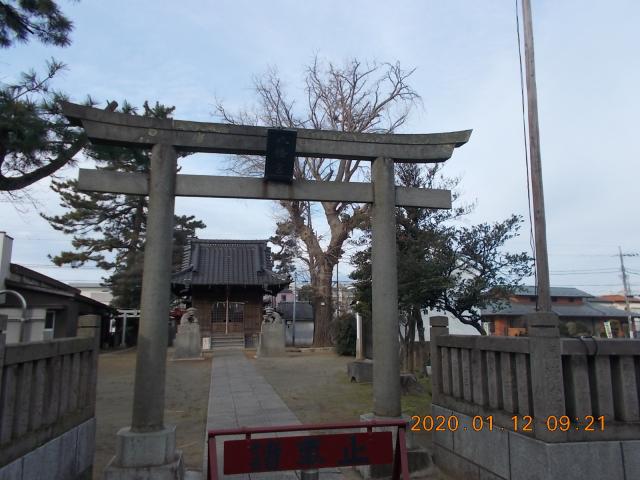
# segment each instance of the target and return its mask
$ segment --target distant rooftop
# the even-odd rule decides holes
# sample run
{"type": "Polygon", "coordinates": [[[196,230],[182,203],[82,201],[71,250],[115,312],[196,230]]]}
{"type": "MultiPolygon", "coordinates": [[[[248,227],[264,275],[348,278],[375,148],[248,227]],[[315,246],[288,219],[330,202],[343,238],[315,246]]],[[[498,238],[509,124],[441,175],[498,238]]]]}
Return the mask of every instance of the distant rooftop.
{"type": "MultiPolygon", "coordinates": [[[[591,298],[594,296],[590,294],[578,289],[570,287],[550,287],[550,296],[555,297],[562,297],[585,298],[591,298]]],[[[537,288],[534,286],[521,286],[516,290],[515,294],[522,296],[530,296],[532,297],[537,295],[537,288]]]]}
{"type": "MultiPolygon", "coordinates": [[[[627,313],[623,310],[611,307],[593,304],[591,302],[579,305],[569,305],[553,304],[550,309],[560,317],[578,317],[601,318],[627,318],[627,313]]],[[[529,304],[524,304],[513,303],[480,310],[483,317],[504,316],[521,316],[535,312],[535,305],[529,304]]],[[[633,316],[638,316],[634,313],[633,316]]]]}
{"type": "MultiPolygon", "coordinates": [[[[602,295],[594,298],[593,301],[607,303],[621,303],[625,302],[625,296],[621,294],[610,294],[608,295],[602,295]]],[[[633,302],[635,303],[640,302],[640,297],[629,296],[628,298],[629,302],[633,302]]]]}
{"type": "Polygon", "coordinates": [[[100,282],[68,282],[67,284],[72,287],[79,289],[90,288],[100,288],[109,289],[109,287],[100,282]]]}

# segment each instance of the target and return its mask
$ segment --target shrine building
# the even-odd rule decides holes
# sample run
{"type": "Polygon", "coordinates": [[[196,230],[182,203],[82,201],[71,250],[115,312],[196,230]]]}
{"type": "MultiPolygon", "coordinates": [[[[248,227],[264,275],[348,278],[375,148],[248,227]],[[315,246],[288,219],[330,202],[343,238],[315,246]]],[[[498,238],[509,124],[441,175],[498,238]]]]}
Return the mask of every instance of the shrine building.
{"type": "Polygon", "coordinates": [[[256,346],[262,320],[263,300],[264,295],[274,295],[289,286],[290,278],[272,272],[273,265],[267,240],[233,240],[195,239],[190,240],[185,248],[181,270],[172,275],[172,290],[178,295],[190,298],[192,306],[196,308],[203,339],[210,337],[211,345],[219,344],[243,342],[246,347],[256,346]]]}

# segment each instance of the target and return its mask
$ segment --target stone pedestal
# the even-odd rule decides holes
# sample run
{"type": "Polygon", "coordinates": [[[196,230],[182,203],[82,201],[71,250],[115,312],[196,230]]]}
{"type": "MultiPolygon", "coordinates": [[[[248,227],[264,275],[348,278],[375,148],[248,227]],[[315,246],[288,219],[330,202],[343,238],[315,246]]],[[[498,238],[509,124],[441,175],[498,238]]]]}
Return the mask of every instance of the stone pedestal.
{"type": "Polygon", "coordinates": [[[264,322],[262,324],[257,355],[259,357],[280,356],[285,354],[285,333],[284,324],[279,322],[272,323],[264,322]]]}
{"type": "MultiPolygon", "coordinates": [[[[413,423],[410,416],[404,414],[399,417],[384,417],[378,416],[372,413],[367,413],[360,416],[362,422],[375,420],[380,421],[397,420],[402,419],[406,421],[407,425],[405,439],[406,439],[407,453],[409,468],[410,473],[421,472],[426,473],[432,473],[434,466],[430,455],[427,450],[417,445],[414,435],[410,428],[413,423]]],[[[392,475],[392,464],[386,465],[366,465],[355,467],[356,469],[364,479],[389,479],[392,475]]],[[[395,427],[381,428],[375,428],[374,431],[393,431],[393,447],[395,451],[396,444],[397,428],[395,427]]]]}
{"type": "Polygon", "coordinates": [[[186,323],[178,326],[176,337],[174,342],[175,346],[174,359],[202,359],[202,353],[200,327],[198,323],[186,323]]]}
{"type": "Polygon", "coordinates": [[[373,361],[368,359],[354,361],[347,364],[347,373],[350,381],[360,383],[371,383],[373,380],[373,361]]]}
{"type": "Polygon", "coordinates": [[[176,450],[175,431],[175,426],[167,426],[161,430],[150,432],[132,432],[129,426],[118,431],[117,438],[116,455],[107,466],[104,472],[103,480],[184,480],[184,464],[181,450],[176,450]]]}

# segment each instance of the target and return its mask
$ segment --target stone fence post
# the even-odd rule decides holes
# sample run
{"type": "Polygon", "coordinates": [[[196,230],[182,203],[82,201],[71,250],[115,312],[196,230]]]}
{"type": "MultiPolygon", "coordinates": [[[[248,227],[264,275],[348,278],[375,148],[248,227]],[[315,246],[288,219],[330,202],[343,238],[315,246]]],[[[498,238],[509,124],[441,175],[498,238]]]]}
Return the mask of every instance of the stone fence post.
{"type": "Polygon", "coordinates": [[[4,365],[5,351],[6,338],[5,331],[7,327],[8,317],[5,315],[0,315],[0,389],[2,385],[4,365]]]}
{"type": "Polygon", "coordinates": [[[94,347],[91,360],[91,371],[88,390],[92,408],[95,413],[98,361],[101,342],[101,316],[92,314],[90,315],[82,315],[78,317],[77,336],[87,338],[94,338],[94,347]]]}
{"type": "Polygon", "coordinates": [[[436,342],[436,337],[449,334],[448,324],[449,322],[448,317],[444,316],[432,316],[430,319],[430,346],[431,368],[432,402],[437,404],[440,399],[440,396],[442,392],[442,372],[441,357],[438,353],[436,342]]]}
{"type": "Polygon", "coordinates": [[[559,417],[566,414],[560,339],[558,325],[559,321],[557,314],[550,312],[537,312],[525,316],[529,336],[530,354],[531,385],[533,400],[533,412],[535,437],[546,442],[560,442],[565,441],[566,434],[558,430],[551,432],[545,425],[546,421],[549,416],[559,417]]]}

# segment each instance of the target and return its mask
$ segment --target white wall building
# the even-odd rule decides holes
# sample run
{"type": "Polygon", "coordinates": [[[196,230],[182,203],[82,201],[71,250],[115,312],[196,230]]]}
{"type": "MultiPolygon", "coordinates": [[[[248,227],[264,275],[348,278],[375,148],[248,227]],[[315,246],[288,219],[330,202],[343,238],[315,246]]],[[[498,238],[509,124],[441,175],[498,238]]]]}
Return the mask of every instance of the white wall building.
{"type": "Polygon", "coordinates": [[[69,285],[75,288],[79,289],[82,295],[88,297],[105,304],[109,305],[113,297],[112,293],[109,287],[103,285],[97,282],[78,282],[74,283],[69,283],[69,285]]]}
{"type": "Polygon", "coordinates": [[[479,335],[479,332],[472,326],[464,324],[459,320],[449,313],[436,310],[431,310],[426,313],[422,313],[425,330],[425,340],[430,340],[430,330],[429,317],[436,316],[446,316],[449,320],[449,333],[459,335],[479,335]]]}

